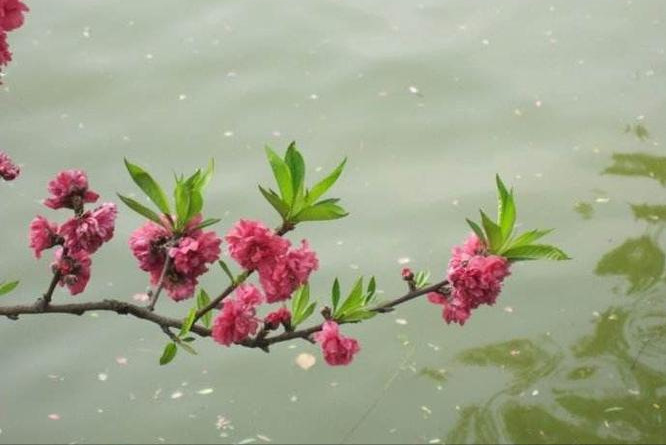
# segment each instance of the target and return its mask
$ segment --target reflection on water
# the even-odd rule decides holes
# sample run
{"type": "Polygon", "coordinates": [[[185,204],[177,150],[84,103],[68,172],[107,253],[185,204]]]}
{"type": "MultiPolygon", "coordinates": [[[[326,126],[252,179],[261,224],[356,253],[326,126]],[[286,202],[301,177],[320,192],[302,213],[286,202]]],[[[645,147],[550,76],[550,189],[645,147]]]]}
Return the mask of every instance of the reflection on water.
{"type": "MultiPolygon", "coordinates": [[[[666,221],[666,205],[651,204],[630,204],[633,217],[646,223],[645,233],[632,236],[602,256],[595,269],[596,275],[619,277],[627,282],[625,294],[638,297],[625,305],[613,306],[596,316],[594,329],[567,348],[560,347],[547,337],[536,340],[520,339],[468,350],[458,355],[457,360],[465,366],[498,368],[510,375],[510,382],[500,391],[483,403],[463,407],[459,420],[448,435],[447,442],[459,443],[464,442],[493,443],[497,442],[536,443],[666,443],[666,420],[663,413],[666,408],[666,299],[664,282],[665,254],[659,238],[666,221]]],[[[654,178],[666,187],[666,158],[647,154],[619,154],[613,154],[613,165],[604,170],[604,174],[654,178]]]]}

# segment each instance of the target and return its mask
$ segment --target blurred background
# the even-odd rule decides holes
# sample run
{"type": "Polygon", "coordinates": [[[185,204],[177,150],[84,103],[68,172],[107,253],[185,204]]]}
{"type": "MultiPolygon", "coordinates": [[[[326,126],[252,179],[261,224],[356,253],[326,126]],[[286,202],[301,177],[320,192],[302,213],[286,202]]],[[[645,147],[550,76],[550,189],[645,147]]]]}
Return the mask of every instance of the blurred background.
{"type": "MultiPolygon", "coordinates": [[[[403,293],[400,268],[431,269],[435,277],[443,276],[451,248],[469,233],[464,218],[495,205],[494,176],[497,172],[515,187],[521,228],[557,228],[550,240],[575,257],[571,262],[518,264],[496,306],[478,310],[464,328],[444,324],[439,307],[420,300],[387,315],[343,330],[361,341],[363,351],[349,368],[327,368],[316,347],[303,342],[279,345],[269,354],[197,341],[198,357],[180,354],[170,367],[157,366],[166,337],[153,325],[106,313],[71,316],[25,317],[18,323],[0,319],[0,443],[184,442],[415,443],[464,442],[666,442],[666,316],[663,230],[666,220],[666,154],[662,145],[665,134],[666,26],[662,1],[417,1],[273,1],[173,0],[130,2],[32,0],[25,27],[9,35],[14,57],[0,88],[0,147],[24,167],[20,180],[1,184],[2,220],[0,267],[2,278],[22,279],[22,285],[2,303],[33,302],[49,283],[49,258],[36,261],[27,247],[27,226],[36,213],[57,219],[64,216],[41,206],[47,181],[63,168],[84,168],[103,199],[118,202],[115,193],[136,193],[122,165],[123,156],[147,167],[165,184],[174,172],[190,172],[215,157],[218,169],[207,195],[206,216],[224,218],[216,229],[223,234],[240,217],[259,218],[274,226],[278,219],[257,191],[257,184],[273,184],[263,151],[264,143],[282,151],[294,139],[308,160],[311,181],[349,156],[348,168],[333,192],[352,214],[339,222],[304,225],[291,235],[293,242],[307,237],[320,256],[321,270],[312,281],[314,295],[326,302],[335,276],[348,288],[358,275],[375,276],[385,299],[403,293]],[[314,354],[317,364],[306,372],[294,363],[299,353],[314,354]]],[[[127,300],[146,289],[147,275],[139,271],[126,245],[130,232],[141,223],[137,215],[123,208],[115,239],[95,255],[92,281],[84,297],[56,293],[56,302],[112,297],[127,300]]],[[[225,285],[224,273],[215,268],[203,281],[211,293],[225,285]]],[[[183,316],[190,305],[161,300],[159,311],[183,316]]]]}

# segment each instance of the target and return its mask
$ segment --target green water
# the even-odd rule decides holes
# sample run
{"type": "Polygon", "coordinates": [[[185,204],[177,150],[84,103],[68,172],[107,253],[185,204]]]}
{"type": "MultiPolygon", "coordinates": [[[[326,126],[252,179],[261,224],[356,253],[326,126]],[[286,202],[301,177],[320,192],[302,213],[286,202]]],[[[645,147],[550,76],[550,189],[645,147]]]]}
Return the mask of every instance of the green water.
{"type": "MultiPolygon", "coordinates": [[[[330,169],[345,155],[351,162],[336,191],[352,215],[343,221],[302,226],[291,239],[309,238],[323,265],[311,284],[324,299],[335,275],[348,284],[359,274],[376,275],[384,298],[403,293],[399,260],[443,274],[450,248],[468,233],[463,218],[494,204],[493,175],[498,172],[517,189],[519,220],[526,227],[556,227],[552,240],[576,258],[571,262],[519,264],[496,307],[479,310],[464,328],[443,324],[439,308],[419,300],[389,315],[343,330],[359,339],[364,349],[350,368],[326,368],[316,348],[304,342],[278,346],[269,354],[198,341],[199,357],[179,356],[171,367],[156,365],[166,338],[155,326],[113,315],[26,317],[18,322],[0,320],[0,442],[336,442],[666,442],[666,310],[665,281],[666,165],[665,140],[666,21],[663,1],[396,1],[159,1],[125,2],[32,0],[27,26],[9,36],[15,55],[0,93],[0,146],[24,165],[21,180],[2,186],[1,276],[22,279],[21,289],[3,303],[32,302],[48,285],[48,259],[36,263],[27,248],[27,224],[36,213],[60,217],[39,205],[47,179],[64,167],[87,169],[93,186],[106,199],[135,191],[122,168],[123,156],[150,167],[165,182],[173,170],[188,171],[215,156],[220,168],[208,194],[207,216],[223,217],[222,232],[241,216],[278,222],[255,188],[272,180],[262,155],[265,142],[282,149],[295,138],[312,166],[330,169]],[[312,352],[319,362],[307,372],[294,364],[296,355],[312,352]]],[[[85,297],[56,296],[57,302],[112,297],[128,300],[146,287],[146,276],[138,271],[125,243],[139,219],[125,210],[119,218],[116,239],[95,255],[94,276],[85,297]]],[[[210,290],[224,286],[224,274],[214,271],[203,280],[210,290]]],[[[163,300],[159,311],[183,315],[186,307],[163,300]]]]}

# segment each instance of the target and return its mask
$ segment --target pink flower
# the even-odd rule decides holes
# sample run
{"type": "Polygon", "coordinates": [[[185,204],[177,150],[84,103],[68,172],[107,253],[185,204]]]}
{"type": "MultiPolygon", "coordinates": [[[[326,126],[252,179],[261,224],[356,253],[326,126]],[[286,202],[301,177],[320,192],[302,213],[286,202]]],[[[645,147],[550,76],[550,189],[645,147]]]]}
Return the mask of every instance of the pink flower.
{"type": "Polygon", "coordinates": [[[213,339],[218,343],[229,347],[233,343],[239,343],[243,341],[256,333],[259,327],[259,321],[256,316],[256,306],[260,304],[263,300],[262,296],[258,289],[251,285],[244,284],[238,287],[235,294],[235,298],[226,300],[223,304],[223,308],[215,320],[212,330],[213,339]]]}
{"type": "Polygon", "coordinates": [[[7,41],[7,36],[6,32],[0,29],[0,68],[8,64],[12,59],[12,54],[10,50],[9,45],[7,41]]]}
{"type": "Polygon", "coordinates": [[[448,325],[453,322],[463,326],[471,314],[471,310],[464,300],[457,298],[453,298],[449,301],[444,295],[435,292],[428,294],[428,300],[432,303],[444,306],[442,316],[448,325]]]}
{"type": "Polygon", "coordinates": [[[0,29],[4,29],[6,31],[11,31],[22,26],[24,21],[24,12],[29,11],[29,8],[19,0],[0,0],[0,29]]]}
{"type": "Polygon", "coordinates": [[[65,248],[60,248],[56,251],[55,260],[52,267],[54,271],[60,274],[60,286],[67,286],[72,296],[76,295],[84,291],[90,278],[91,259],[87,252],[83,251],[73,252],[65,254],[65,248]]]}
{"type": "Polygon", "coordinates": [[[289,326],[291,321],[292,313],[284,306],[279,309],[275,311],[270,313],[265,317],[264,322],[268,328],[274,330],[278,329],[282,325],[289,326]]]}
{"type": "Polygon", "coordinates": [[[173,247],[169,250],[169,256],[173,259],[173,263],[176,270],[184,275],[199,276],[208,271],[206,264],[213,263],[218,260],[221,252],[220,245],[222,241],[214,232],[203,232],[199,231],[194,237],[185,237],[179,240],[177,246],[173,247]]]}
{"type": "Polygon", "coordinates": [[[309,276],[313,271],[318,269],[318,260],[316,255],[309,247],[308,243],[304,239],[300,248],[295,250],[290,250],[287,254],[277,258],[272,261],[267,261],[261,264],[259,268],[260,281],[266,294],[266,299],[268,303],[272,303],[289,299],[294,291],[300,286],[308,281],[309,276]]]}
{"type": "Polygon", "coordinates": [[[134,231],[129,240],[129,245],[133,254],[138,261],[140,269],[152,274],[156,272],[158,276],[158,280],[166,259],[166,245],[170,239],[171,234],[166,228],[151,221],[149,221],[134,231]]]}
{"type": "Polygon", "coordinates": [[[231,230],[225,238],[229,246],[229,255],[244,268],[251,270],[255,269],[267,261],[272,260],[286,253],[290,245],[289,241],[279,236],[260,222],[241,219],[231,230]]]}
{"type": "Polygon", "coordinates": [[[61,240],[58,234],[58,227],[56,223],[52,223],[42,216],[38,216],[31,222],[29,231],[30,247],[35,251],[35,257],[39,259],[43,251],[51,248],[58,244],[61,240]]]}
{"type": "Polygon", "coordinates": [[[475,234],[471,234],[467,239],[463,245],[453,247],[452,252],[452,257],[449,264],[449,267],[457,267],[462,263],[468,261],[474,256],[479,255],[484,255],[487,250],[485,245],[475,234]]]}
{"type": "Polygon", "coordinates": [[[67,170],[59,173],[55,179],[49,182],[48,189],[52,195],[43,202],[46,206],[53,209],[68,208],[76,210],[81,210],[84,203],[95,203],[99,197],[98,194],[88,189],[88,180],[86,175],[83,171],[77,170],[67,170]]]}
{"type": "MultiPolygon", "coordinates": [[[[6,181],[10,181],[15,179],[20,173],[20,168],[16,165],[13,162],[9,156],[2,152],[0,152],[0,177],[6,181]]],[[[2,39],[3,37],[0,31],[0,65],[2,65],[3,55],[3,51],[2,47],[3,43],[2,39]]]]}
{"type": "Polygon", "coordinates": [[[354,355],[360,351],[360,347],[357,340],[340,335],[338,324],[332,321],[327,321],[322,325],[322,330],[314,335],[315,342],[320,343],[325,361],[332,366],[346,365],[350,364],[354,357],[354,355]]]}
{"type": "Polygon", "coordinates": [[[65,246],[72,252],[80,250],[84,250],[91,254],[97,251],[105,241],[106,243],[113,237],[117,212],[116,205],[112,203],[106,203],[92,211],[88,211],[79,216],[75,216],[62,225],[60,234],[65,238],[65,246]]]}

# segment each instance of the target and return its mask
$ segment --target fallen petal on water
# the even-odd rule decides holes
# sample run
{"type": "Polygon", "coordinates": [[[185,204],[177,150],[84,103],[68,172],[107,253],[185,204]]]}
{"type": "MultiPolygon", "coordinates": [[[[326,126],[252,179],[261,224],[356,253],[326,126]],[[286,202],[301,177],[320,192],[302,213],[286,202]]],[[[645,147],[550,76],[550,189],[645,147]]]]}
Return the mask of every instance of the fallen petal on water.
{"type": "Polygon", "coordinates": [[[313,367],[316,363],[316,358],[312,354],[306,353],[301,353],[296,357],[295,362],[300,368],[306,371],[313,367]]]}

